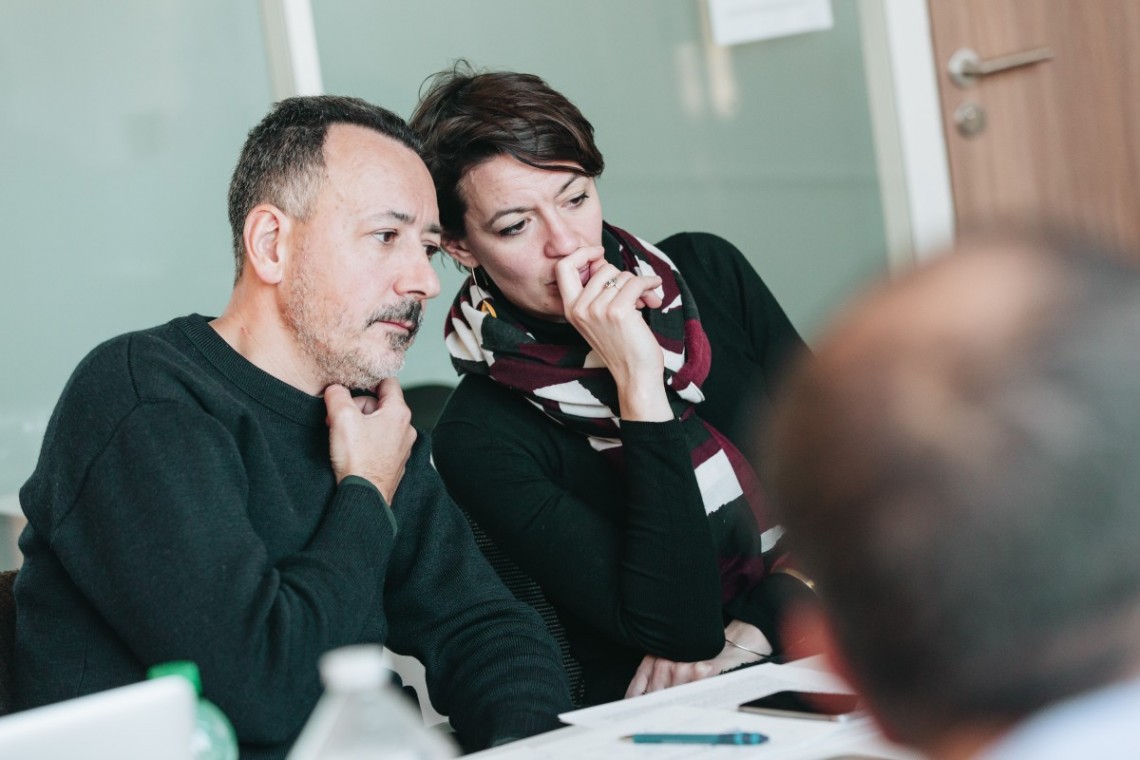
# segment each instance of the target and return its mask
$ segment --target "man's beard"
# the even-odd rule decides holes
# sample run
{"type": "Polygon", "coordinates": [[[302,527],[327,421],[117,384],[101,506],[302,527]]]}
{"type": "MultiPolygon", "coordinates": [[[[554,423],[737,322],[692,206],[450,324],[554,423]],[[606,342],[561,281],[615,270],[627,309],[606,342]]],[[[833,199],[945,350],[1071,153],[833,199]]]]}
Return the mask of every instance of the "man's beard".
{"type": "Polygon", "coordinates": [[[374,389],[382,379],[396,376],[404,365],[407,350],[423,322],[423,307],[418,301],[411,298],[383,308],[371,315],[362,326],[350,324],[348,316],[319,303],[308,272],[301,271],[291,284],[284,310],[285,321],[293,331],[302,350],[317,366],[322,387],[337,383],[351,389],[374,389]],[[366,351],[365,344],[367,331],[377,322],[398,322],[412,325],[407,332],[393,332],[388,338],[390,351],[366,351]]]}

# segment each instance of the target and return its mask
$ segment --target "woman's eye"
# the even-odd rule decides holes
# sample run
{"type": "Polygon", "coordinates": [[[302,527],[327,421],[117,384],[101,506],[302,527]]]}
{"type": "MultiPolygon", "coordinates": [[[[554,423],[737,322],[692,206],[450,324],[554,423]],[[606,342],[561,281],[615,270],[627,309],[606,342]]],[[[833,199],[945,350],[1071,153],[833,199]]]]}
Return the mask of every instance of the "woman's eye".
{"type": "Polygon", "coordinates": [[[574,197],[569,201],[569,205],[576,207],[582,205],[589,196],[589,193],[584,192],[579,195],[574,197]]]}
{"type": "Polygon", "coordinates": [[[512,236],[521,233],[526,224],[526,220],[521,220],[515,224],[500,230],[498,234],[501,236],[512,236]]]}
{"type": "Polygon", "coordinates": [[[432,244],[426,244],[424,247],[428,259],[432,259],[434,256],[442,251],[442,249],[440,246],[432,244]]]}
{"type": "Polygon", "coordinates": [[[382,231],[373,232],[373,236],[382,243],[390,243],[394,241],[397,236],[396,232],[392,230],[386,230],[382,231]]]}

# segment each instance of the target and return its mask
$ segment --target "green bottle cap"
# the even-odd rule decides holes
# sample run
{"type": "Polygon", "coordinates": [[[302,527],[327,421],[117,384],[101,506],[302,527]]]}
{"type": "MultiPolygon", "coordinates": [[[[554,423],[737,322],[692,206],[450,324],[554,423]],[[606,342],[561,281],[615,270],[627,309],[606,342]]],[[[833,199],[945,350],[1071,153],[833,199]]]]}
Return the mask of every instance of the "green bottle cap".
{"type": "Polygon", "coordinates": [[[157,664],[148,669],[147,674],[148,679],[174,675],[183,677],[192,684],[197,694],[201,696],[202,690],[200,673],[195,661],[172,661],[164,663],[157,664]]]}

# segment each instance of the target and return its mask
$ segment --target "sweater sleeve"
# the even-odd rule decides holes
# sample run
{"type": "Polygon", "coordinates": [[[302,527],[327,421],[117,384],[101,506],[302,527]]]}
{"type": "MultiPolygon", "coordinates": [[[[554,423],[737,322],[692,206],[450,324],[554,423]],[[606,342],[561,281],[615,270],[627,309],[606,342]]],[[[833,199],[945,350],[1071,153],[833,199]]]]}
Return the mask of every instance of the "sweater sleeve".
{"type": "MultiPolygon", "coordinates": [[[[714,374],[709,383],[717,397],[709,397],[700,414],[728,435],[750,456],[759,474],[758,458],[763,454],[752,446],[766,424],[768,411],[775,398],[779,383],[793,359],[809,350],[767,284],[740,250],[724,239],[708,233],[681,233],[660,243],[678,261],[689,285],[700,295],[702,320],[722,346],[727,338],[733,351],[714,352],[714,374]],[[747,397],[727,392],[732,382],[738,383],[748,377],[747,397]]],[[[756,626],[767,636],[777,652],[784,650],[780,631],[783,612],[796,605],[816,603],[815,593],[796,577],[778,570],[794,565],[794,558],[783,552],[781,542],[766,558],[773,571],[725,605],[728,616],[756,626]]]]}
{"type": "Polygon", "coordinates": [[[385,604],[391,627],[388,644],[393,650],[413,655],[424,663],[429,693],[434,707],[447,716],[467,749],[479,749],[507,739],[526,737],[558,726],[557,713],[571,709],[569,691],[557,648],[536,612],[512,597],[477,548],[467,522],[449,496],[429,461],[430,444],[422,438],[416,443],[394,501],[401,524],[400,539],[390,565],[385,604]]]}
{"type": "Polygon", "coordinates": [[[723,646],[719,577],[711,535],[680,422],[623,422],[624,478],[618,478],[609,465],[580,438],[574,455],[547,450],[552,423],[521,401],[482,378],[469,377],[464,382],[490,393],[469,400],[471,414],[447,414],[435,431],[434,461],[453,496],[541,587],[552,602],[604,636],[634,650],[680,661],[695,661],[715,656],[723,646]],[[573,492],[558,482],[602,482],[601,491],[613,490],[608,503],[589,503],[581,494],[598,492],[598,487],[573,492]]]}
{"type": "Polygon", "coordinates": [[[314,662],[322,652],[353,641],[379,601],[395,533],[377,489],[351,481],[337,486],[309,543],[295,555],[271,559],[248,514],[247,493],[259,485],[249,481],[234,439],[217,420],[181,402],[142,402],[120,423],[103,450],[92,461],[75,506],[55,519],[51,542],[75,583],[143,664],[187,658],[199,663],[206,695],[227,712],[242,742],[273,744],[291,739],[321,693],[314,662]],[[178,441],[177,456],[169,449],[170,441],[178,441]]]}
{"type": "MultiPolygon", "coordinates": [[[[805,343],[768,285],[741,251],[728,241],[712,233],[678,233],[661,242],[660,247],[676,260],[686,281],[696,294],[703,323],[710,332],[727,331],[733,340],[742,339],[743,344],[737,347],[769,382],[777,380],[785,373],[791,359],[806,349],[805,343]]],[[[714,364],[718,358],[714,353],[714,364]]]]}

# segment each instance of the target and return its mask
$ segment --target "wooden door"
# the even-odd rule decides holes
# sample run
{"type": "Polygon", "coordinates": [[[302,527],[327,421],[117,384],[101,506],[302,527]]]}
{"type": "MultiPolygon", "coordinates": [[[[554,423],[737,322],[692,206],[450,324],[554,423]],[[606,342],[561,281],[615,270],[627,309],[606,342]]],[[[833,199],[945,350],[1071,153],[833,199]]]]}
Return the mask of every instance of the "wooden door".
{"type": "Polygon", "coordinates": [[[1011,220],[1044,221],[1076,228],[1136,251],[1140,258],[1140,0],[928,0],[958,229],[1011,220]],[[968,89],[955,85],[947,71],[949,59],[961,48],[971,48],[984,60],[1043,47],[1051,49],[1053,59],[981,77],[968,89]],[[961,132],[954,114],[972,105],[984,112],[985,126],[970,137],[961,132]]]}

